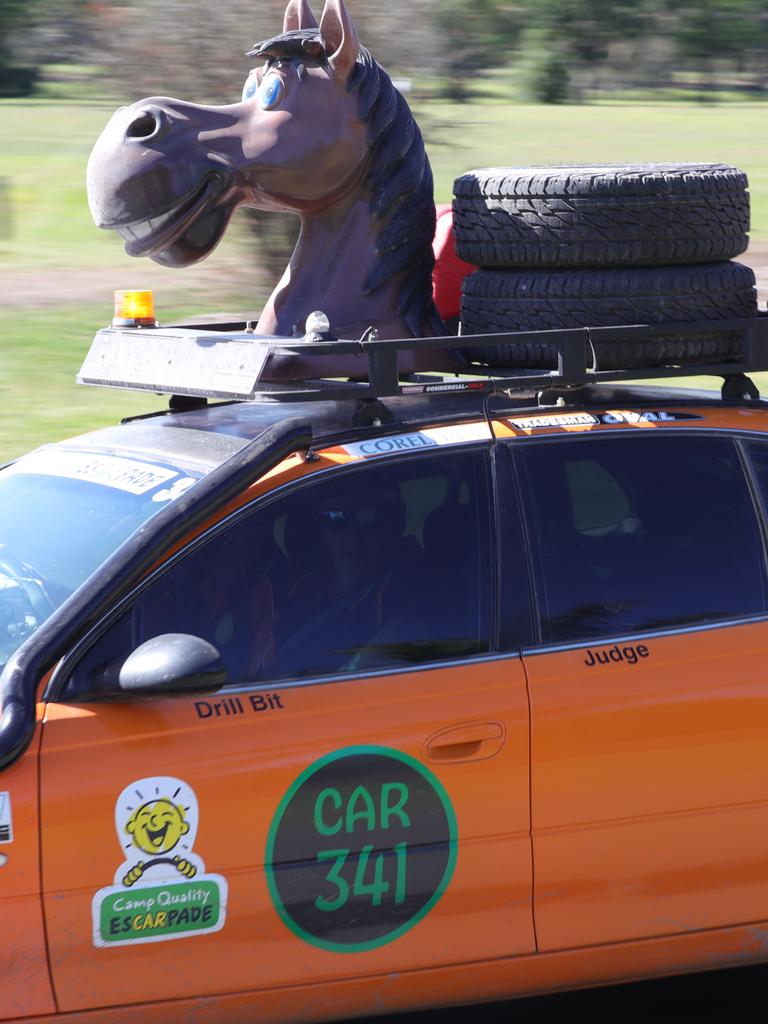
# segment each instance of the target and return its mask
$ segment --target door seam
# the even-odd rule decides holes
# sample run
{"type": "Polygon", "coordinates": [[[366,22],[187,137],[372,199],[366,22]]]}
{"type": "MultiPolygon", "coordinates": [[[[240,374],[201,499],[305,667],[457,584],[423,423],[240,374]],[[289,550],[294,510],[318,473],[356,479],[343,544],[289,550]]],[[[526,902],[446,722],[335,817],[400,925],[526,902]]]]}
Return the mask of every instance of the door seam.
{"type": "Polygon", "coordinates": [[[536,867],[534,854],[533,831],[533,768],[532,703],[530,689],[530,683],[525,658],[521,656],[521,664],[524,672],[526,695],[528,711],[528,797],[529,803],[528,808],[529,825],[528,832],[530,852],[531,876],[531,914],[534,942],[534,953],[540,952],[537,927],[535,894],[536,890],[536,867]]]}
{"type": "Polygon", "coordinates": [[[43,762],[42,758],[43,736],[43,729],[46,721],[48,704],[44,703],[45,710],[40,725],[40,733],[37,746],[37,789],[38,809],[37,836],[38,854],[38,885],[40,902],[42,929],[45,948],[45,959],[48,972],[50,989],[56,1013],[61,1013],[52,968],[47,916],[43,885],[43,857],[42,824],[43,813],[42,802],[42,780],[43,762]]]}

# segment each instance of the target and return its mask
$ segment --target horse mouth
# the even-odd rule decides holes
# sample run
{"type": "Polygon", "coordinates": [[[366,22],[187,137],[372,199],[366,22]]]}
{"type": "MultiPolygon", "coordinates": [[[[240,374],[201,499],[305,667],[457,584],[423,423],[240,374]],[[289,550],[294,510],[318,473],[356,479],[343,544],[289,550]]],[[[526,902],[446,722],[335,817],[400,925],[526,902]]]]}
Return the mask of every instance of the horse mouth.
{"type": "Polygon", "coordinates": [[[199,188],[179,201],[169,209],[152,217],[115,227],[125,242],[125,251],[132,256],[146,256],[170,245],[188,229],[206,207],[217,190],[215,179],[208,177],[199,188]]]}

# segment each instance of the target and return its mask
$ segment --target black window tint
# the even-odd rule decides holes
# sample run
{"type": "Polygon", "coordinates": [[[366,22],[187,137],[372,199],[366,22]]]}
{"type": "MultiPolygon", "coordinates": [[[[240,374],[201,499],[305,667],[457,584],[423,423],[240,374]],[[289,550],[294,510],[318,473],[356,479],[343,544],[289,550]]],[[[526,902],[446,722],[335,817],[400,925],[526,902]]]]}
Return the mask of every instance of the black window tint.
{"type": "Polygon", "coordinates": [[[531,502],[529,521],[536,541],[537,593],[544,642],[593,639],[692,623],[702,623],[758,614],[765,611],[764,560],[761,536],[749,489],[734,444],[726,438],[647,436],[628,438],[606,438],[520,446],[531,502]]]}
{"type": "Polygon", "coordinates": [[[488,651],[492,598],[487,454],[466,452],[396,461],[384,461],[315,479],[237,521],[179,560],[143,590],[128,614],[107,631],[78,665],[66,696],[108,694],[120,665],[131,650],[149,638],[169,632],[191,633],[211,641],[223,655],[230,683],[358,672],[463,657],[488,651]]]}
{"type": "Polygon", "coordinates": [[[489,562],[488,499],[484,455],[465,454],[408,462],[382,464],[320,485],[286,510],[283,529],[284,552],[290,568],[299,555],[296,571],[289,571],[275,614],[275,655],[272,674],[281,677],[360,670],[464,656],[488,650],[490,608],[485,584],[489,562]]]}

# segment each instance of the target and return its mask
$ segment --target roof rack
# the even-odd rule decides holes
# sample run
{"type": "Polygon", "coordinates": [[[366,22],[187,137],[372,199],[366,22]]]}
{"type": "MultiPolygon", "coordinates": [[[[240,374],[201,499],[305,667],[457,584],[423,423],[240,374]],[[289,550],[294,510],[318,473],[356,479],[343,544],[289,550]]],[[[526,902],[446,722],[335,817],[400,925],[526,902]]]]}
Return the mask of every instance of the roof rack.
{"type": "Polygon", "coordinates": [[[370,330],[359,340],[330,339],[316,335],[294,338],[255,335],[249,325],[226,331],[215,325],[168,328],[103,328],[96,335],[77,378],[79,383],[199,398],[250,401],[284,401],[375,399],[393,396],[466,392],[524,392],[538,395],[540,404],[562,403],[568,394],[586,385],[604,382],[653,380],[686,376],[723,376],[723,398],[757,399],[760,393],[746,374],[768,370],[768,312],[754,318],[502,333],[479,335],[381,340],[370,330]],[[620,343],[649,341],[662,336],[708,335],[737,332],[742,336],[742,355],[726,362],[696,363],[604,371],[593,363],[596,342],[620,343]],[[553,346],[558,366],[551,370],[493,368],[471,362],[473,351],[512,344],[553,346]],[[300,357],[305,364],[327,356],[348,356],[349,379],[300,377],[276,381],[266,379],[272,357],[300,357]],[[399,366],[401,354],[441,352],[460,348],[469,364],[457,372],[400,373],[399,366]]]}

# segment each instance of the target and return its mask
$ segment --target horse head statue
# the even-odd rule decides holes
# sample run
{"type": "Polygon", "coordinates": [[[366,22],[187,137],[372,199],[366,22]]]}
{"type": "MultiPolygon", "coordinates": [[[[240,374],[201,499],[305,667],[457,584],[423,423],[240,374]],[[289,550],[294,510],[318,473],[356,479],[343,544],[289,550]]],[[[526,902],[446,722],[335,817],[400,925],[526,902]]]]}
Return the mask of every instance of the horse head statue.
{"type": "Polygon", "coordinates": [[[88,203],[97,226],[118,231],[129,255],[148,256],[166,266],[182,267],[204,258],[217,245],[238,205],[298,214],[301,224],[297,245],[284,275],[267,302],[257,326],[258,333],[289,336],[302,332],[309,312],[324,310],[337,337],[356,337],[372,325],[382,338],[439,335],[441,324],[431,298],[432,243],[435,221],[432,175],[420,132],[404,99],[386,73],[361,44],[343,0],[326,0],[319,25],[306,0],[289,0],[281,34],[257,44],[247,55],[263,63],[248,74],[240,102],[224,106],[206,106],[155,96],[117,110],[96,143],[88,165],[88,203]]]}

